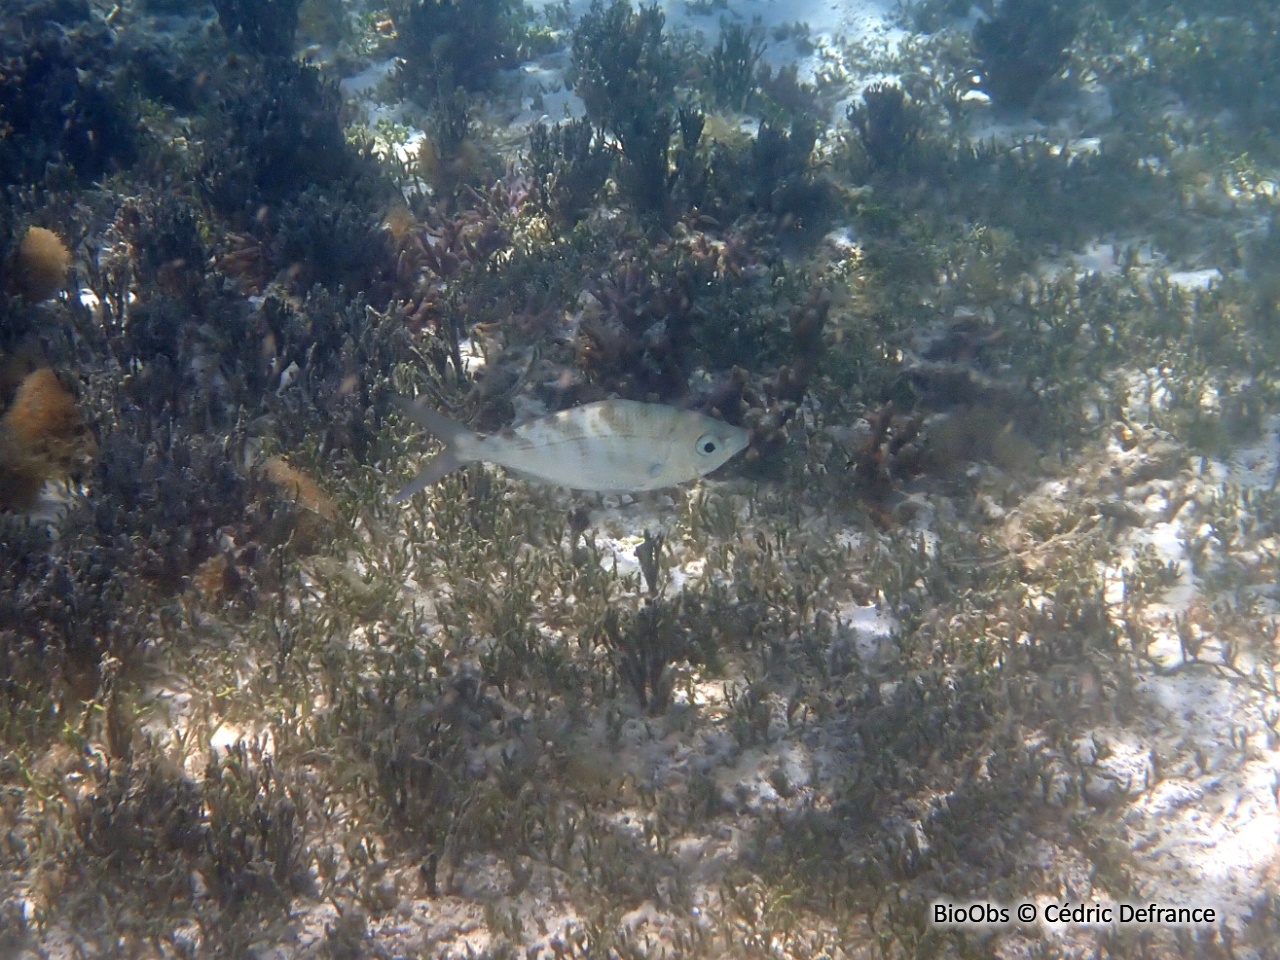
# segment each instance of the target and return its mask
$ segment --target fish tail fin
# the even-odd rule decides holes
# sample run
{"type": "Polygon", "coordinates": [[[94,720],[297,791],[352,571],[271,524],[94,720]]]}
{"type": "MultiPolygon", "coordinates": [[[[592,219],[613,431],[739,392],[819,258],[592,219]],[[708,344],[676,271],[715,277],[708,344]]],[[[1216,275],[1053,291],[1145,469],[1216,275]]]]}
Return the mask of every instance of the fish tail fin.
{"type": "Polygon", "coordinates": [[[393,502],[402,503],[418,493],[435,484],[446,475],[460,468],[464,463],[450,449],[446,450],[429,461],[420,473],[394,496],[393,502]]]}
{"type": "Polygon", "coordinates": [[[428,462],[415,478],[395,495],[394,502],[403,502],[419,492],[435,484],[442,478],[475,458],[469,452],[478,439],[477,435],[460,424],[431,409],[397,396],[395,402],[398,409],[426,432],[444,444],[444,450],[428,462]]]}

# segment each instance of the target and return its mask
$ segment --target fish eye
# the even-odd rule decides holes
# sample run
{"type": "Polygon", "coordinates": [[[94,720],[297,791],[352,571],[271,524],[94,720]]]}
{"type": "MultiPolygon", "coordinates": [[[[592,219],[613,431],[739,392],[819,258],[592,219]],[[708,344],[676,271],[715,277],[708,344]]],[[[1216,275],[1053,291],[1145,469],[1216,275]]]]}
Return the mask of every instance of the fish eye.
{"type": "Polygon", "coordinates": [[[697,451],[704,455],[710,455],[715,453],[719,449],[719,444],[713,436],[708,435],[704,435],[697,440],[696,447],[697,451]]]}

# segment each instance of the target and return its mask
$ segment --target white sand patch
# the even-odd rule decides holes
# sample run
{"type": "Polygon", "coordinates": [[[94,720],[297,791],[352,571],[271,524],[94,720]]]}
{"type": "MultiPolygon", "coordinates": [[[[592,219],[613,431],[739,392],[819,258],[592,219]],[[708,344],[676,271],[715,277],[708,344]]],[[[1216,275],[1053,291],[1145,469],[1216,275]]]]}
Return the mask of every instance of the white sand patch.
{"type": "Polygon", "coordinates": [[[1216,268],[1205,268],[1207,269],[1176,271],[1169,273],[1167,278],[1170,284],[1185,290],[1192,291],[1206,290],[1216,282],[1222,279],[1222,272],[1216,268]]]}
{"type": "MultiPolygon", "coordinates": [[[[1279,707],[1275,696],[1244,680],[1252,667],[1241,659],[1239,676],[1216,667],[1221,640],[1188,620],[1181,624],[1199,643],[1201,663],[1187,663],[1188,652],[1178,638],[1176,624],[1196,606],[1210,607],[1220,599],[1208,590],[1202,577],[1191,574],[1186,542],[1201,526],[1191,505],[1173,519],[1130,532],[1125,541],[1128,548],[1148,548],[1163,560],[1180,564],[1177,583],[1145,612],[1152,622],[1161,623],[1147,652],[1152,664],[1140,670],[1136,694],[1141,707],[1126,726],[1099,731],[1095,737],[1107,745],[1100,755],[1093,745],[1076,757],[1098,775],[1086,780],[1086,798],[1092,781],[1099,804],[1122,793],[1134,799],[1123,817],[1150,899],[1175,906],[1214,906],[1229,926],[1240,930],[1259,892],[1258,879],[1275,864],[1280,836],[1280,739],[1266,719],[1279,707]]],[[[1267,438],[1237,451],[1227,463],[1207,463],[1196,480],[1208,494],[1232,486],[1270,486],[1280,450],[1276,418],[1269,420],[1267,438]]]]}
{"type": "Polygon", "coordinates": [[[897,626],[896,620],[879,605],[874,603],[863,605],[851,603],[840,606],[836,612],[840,628],[832,645],[830,656],[839,657],[850,642],[859,660],[870,666],[878,664],[893,652],[892,635],[897,626]]]}

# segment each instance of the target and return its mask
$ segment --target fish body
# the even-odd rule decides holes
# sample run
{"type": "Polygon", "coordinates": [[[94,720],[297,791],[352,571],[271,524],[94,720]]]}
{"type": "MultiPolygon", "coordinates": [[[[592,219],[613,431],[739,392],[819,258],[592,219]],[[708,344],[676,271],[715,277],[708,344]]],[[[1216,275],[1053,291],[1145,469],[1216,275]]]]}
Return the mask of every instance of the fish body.
{"type": "Polygon", "coordinates": [[[631,492],[657,489],[691,480],[711,472],[748,446],[748,431],[694,412],[663,405],[616,399],[579,406],[488,435],[480,435],[434,411],[401,398],[399,405],[403,412],[445,445],[444,451],[428,463],[419,475],[394,498],[400,503],[469,462],[490,462],[537,480],[574,489],[608,492],[631,492]]]}

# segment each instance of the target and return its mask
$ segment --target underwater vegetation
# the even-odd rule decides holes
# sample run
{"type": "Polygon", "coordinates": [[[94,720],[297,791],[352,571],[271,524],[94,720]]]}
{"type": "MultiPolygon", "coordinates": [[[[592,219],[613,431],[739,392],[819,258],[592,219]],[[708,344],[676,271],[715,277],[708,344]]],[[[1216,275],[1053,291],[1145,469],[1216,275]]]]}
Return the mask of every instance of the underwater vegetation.
{"type": "Polygon", "coordinates": [[[0,117],[0,184],[8,186],[45,182],[60,170],[88,185],[113,171],[130,166],[138,157],[140,139],[132,99],[126,86],[113,82],[111,37],[106,27],[90,15],[89,3],[58,3],[54,0],[17,0],[7,8],[0,35],[0,117]]]}
{"type": "MultiPolygon", "coordinates": [[[[1263,784],[1240,810],[1270,810],[1269,760],[1280,742],[1280,634],[1274,622],[1280,501],[1262,451],[1280,402],[1275,364],[1276,150],[1260,93],[1240,102],[1244,125],[1218,124],[1226,102],[1276,70],[1222,59],[1267,51],[1275,13],[1259,1],[1080,3],[1070,36],[1035,2],[989,7],[990,76],[1049,92],[1069,59],[1105,87],[1116,109],[1063,136],[1027,116],[1015,140],[976,138],[990,105],[955,95],[977,51],[958,3],[918,11],[939,32],[892,55],[858,48],[812,74],[766,67],[760,28],[731,20],[702,52],[673,14],[619,2],[546,15],[587,110],[582,119],[506,128],[517,107],[500,71],[526,54],[529,26],[513,3],[404,3],[366,12],[330,63],[293,60],[294,33],[307,40],[307,4],[206,4],[197,31],[164,26],[185,4],[45,0],[7,5],[0,40],[0,955],[233,957],[309,951],[321,957],[942,957],[1067,950],[1045,930],[973,934],[928,923],[933,900],[1144,896],[1173,875],[1158,852],[1185,823],[1150,813],[1174,790],[1201,822],[1230,823],[1239,783],[1263,784]],[[644,495],[577,495],[471,464],[400,505],[393,491],[438,449],[406,426],[394,398],[412,395],[481,432],[600,400],[653,401],[727,421],[750,445],[706,481],[644,495]],[[403,131],[364,128],[334,80],[391,49],[405,61],[401,87],[426,113],[416,155],[403,131]],[[1229,728],[1184,726],[1203,688],[1234,706],[1229,728]],[[1214,18],[1255,18],[1228,55],[1196,40],[1229,43],[1214,18]],[[1159,684],[1176,684],[1178,710],[1153,702],[1159,684]]],[[[1219,929],[1098,933],[1087,947],[1121,956],[1264,956],[1280,935],[1275,878],[1259,868],[1219,929]]],[[[798,24],[767,34],[778,45],[807,34],[798,24]]]]}
{"type": "Polygon", "coordinates": [[[442,207],[463,199],[461,195],[468,191],[482,188],[494,178],[494,171],[489,168],[489,159],[475,136],[470,97],[461,87],[449,95],[437,97],[425,124],[424,136],[418,148],[413,168],[414,173],[431,188],[433,196],[442,207]]]}
{"type": "Polygon", "coordinates": [[[847,118],[871,167],[876,170],[894,170],[906,163],[913,147],[919,138],[923,123],[917,106],[910,102],[901,87],[895,84],[875,83],[864,92],[860,103],[851,104],[847,111],[847,118]]]}
{"type": "Polygon", "coordinates": [[[826,183],[815,175],[810,163],[818,135],[817,124],[805,117],[797,117],[785,128],[764,122],[750,148],[749,161],[744,172],[749,183],[750,207],[777,217],[819,221],[810,225],[819,227],[823,221],[822,212],[829,209],[833,196],[826,183]]]}
{"type": "Polygon", "coordinates": [[[748,100],[755,91],[765,45],[756,26],[744,27],[741,23],[722,21],[720,35],[715,46],[708,56],[707,79],[712,95],[719,107],[741,111],[746,108],[748,100]]]}
{"type": "Polygon", "coordinates": [[[531,129],[529,151],[530,174],[534,182],[539,205],[563,225],[572,226],[585,216],[602,189],[614,162],[614,152],[591,122],[585,119],[568,121],[550,126],[540,124],[531,129]]]}
{"type": "Polygon", "coordinates": [[[247,227],[263,205],[293,199],[311,185],[327,186],[341,183],[355,196],[376,173],[369,157],[347,142],[340,117],[341,97],[336,86],[316,69],[284,59],[272,58],[258,62],[246,60],[227,67],[217,106],[207,118],[209,132],[218,131],[220,148],[204,156],[199,171],[207,198],[226,216],[236,217],[247,227]]]}
{"type": "Polygon", "coordinates": [[[1020,109],[1028,108],[1048,82],[1058,76],[1067,64],[1070,48],[1076,35],[1078,15],[1076,0],[1002,0],[994,15],[979,21],[974,27],[972,36],[973,50],[982,65],[978,85],[998,106],[1020,109]]]}
{"type": "Polygon", "coordinates": [[[292,52],[300,7],[302,0],[213,0],[220,26],[233,46],[245,52],[265,57],[286,57],[292,52]]]}
{"type": "Polygon", "coordinates": [[[625,163],[624,189],[642,211],[656,214],[667,207],[669,179],[668,158],[676,122],[674,97],[678,66],[673,53],[663,39],[664,15],[656,6],[633,9],[628,0],[614,0],[606,7],[602,0],[594,0],[573,31],[573,64],[568,78],[585,105],[587,118],[618,140],[625,163]]]}
{"type": "Polygon", "coordinates": [[[1276,101],[1270,94],[1277,79],[1277,29],[1280,13],[1272,4],[1251,0],[1235,5],[1177,3],[1140,10],[1115,10],[1118,31],[1132,27],[1140,17],[1150,36],[1148,69],[1133,69],[1118,80],[1147,94],[1149,82],[1175,92],[1183,101],[1206,113],[1216,108],[1232,133],[1247,142],[1274,129],[1277,116],[1276,101]]]}
{"type": "Polygon", "coordinates": [[[450,95],[458,87],[474,92],[486,89],[493,83],[499,70],[515,65],[523,33],[522,7],[518,0],[391,0],[387,8],[396,31],[396,50],[401,60],[399,76],[408,94],[427,103],[450,95]]]}
{"type": "MultiPolygon", "coordinates": [[[[706,84],[716,102],[739,109],[756,104],[769,116],[754,139],[732,136],[733,144],[706,134],[708,117],[688,93],[677,93],[678,55],[664,32],[665,15],[656,7],[633,9],[627,0],[615,0],[608,6],[596,0],[574,28],[569,79],[586,108],[586,122],[617,142],[622,162],[617,173],[621,194],[641,213],[666,226],[690,210],[703,210],[722,222],[761,213],[792,226],[800,223],[817,228],[833,197],[810,163],[817,132],[812,90],[797,81],[794,72],[781,71],[776,75],[759,61],[762,48],[752,31],[726,25],[716,49],[701,61],[706,84]]],[[[554,172],[568,187],[572,205],[579,208],[588,192],[596,188],[609,148],[576,126],[552,139],[538,135],[534,169],[554,172]]]]}

